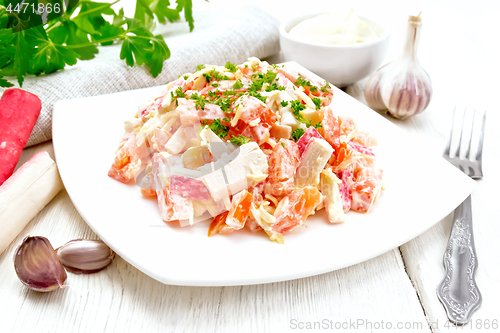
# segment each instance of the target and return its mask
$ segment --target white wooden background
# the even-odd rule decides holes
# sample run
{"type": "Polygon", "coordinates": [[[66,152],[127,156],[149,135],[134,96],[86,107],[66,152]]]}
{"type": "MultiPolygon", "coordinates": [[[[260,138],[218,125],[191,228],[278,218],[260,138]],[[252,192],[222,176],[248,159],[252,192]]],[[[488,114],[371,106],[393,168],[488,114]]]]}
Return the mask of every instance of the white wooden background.
{"type": "MultiPolygon", "coordinates": [[[[433,80],[434,94],[430,107],[423,114],[405,121],[392,121],[412,134],[424,137],[433,143],[429,148],[441,150],[445,145],[454,106],[467,106],[488,110],[483,164],[484,175],[472,196],[475,238],[479,264],[476,279],[483,296],[483,303],[468,325],[457,329],[448,323],[444,310],[436,296],[436,288],[444,273],[442,257],[451,229],[451,215],[417,238],[374,259],[340,270],[312,277],[278,283],[236,287],[183,287],[164,285],[145,275],[119,257],[105,270],[97,274],[85,276],[69,274],[67,288],[47,294],[30,291],[22,286],[15,274],[12,258],[15,249],[27,234],[45,236],[57,247],[74,238],[97,238],[77,212],[64,190],[30,223],[0,257],[0,332],[292,332],[333,331],[391,331],[433,332],[463,329],[468,331],[488,332],[497,331],[500,314],[498,310],[500,271],[498,262],[500,226],[499,182],[500,148],[500,111],[497,103],[500,52],[498,19],[500,10],[499,1],[407,1],[385,0],[374,2],[363,0],[348,3],[324,0],[292,1],[272,1],[256,0],[251,2],[281,19],[307,11],[331,10],[336,5],[349,6],[382,18],[394,29],[388,59],[392,59],[400,49],[407,15],[423,12],[424,27],[419,55],[420,61],[433,80]],[[307,329],[306,324],[321,323],[314,329],[307,329]]],[[[19,165],[39,150],[47,150],[52,154],[52,144],[48,142],[25,150],[19,165]]],[[[211,0],[210,4],[195,0],[195,8],[228,4],[230,0],[211,0]]],[[[362,82],[348,88],[348,92],[362,101],[362,82]]],[[[422,173],[432,172],[432,165],[427,165],[422,156],[422,173]]],[[[123,0],[129,8],[132,4],[123,0]]],[[[273,60],[281,61],[277,55],[273,60]]]]}

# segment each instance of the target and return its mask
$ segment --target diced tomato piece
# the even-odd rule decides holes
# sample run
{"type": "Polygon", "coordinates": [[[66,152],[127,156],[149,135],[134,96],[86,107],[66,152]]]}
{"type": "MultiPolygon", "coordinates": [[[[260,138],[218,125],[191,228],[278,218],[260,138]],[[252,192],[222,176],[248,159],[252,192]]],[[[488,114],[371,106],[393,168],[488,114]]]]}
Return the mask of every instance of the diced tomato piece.
{"type": "Polygon", "coordinates": [[[335,150],[337,153],[340,145],[340,138],[341,132],[339,119],[328,106],[324,108],[320,109],[319,114],[323,128],[324,138],[335,150]]]}
{"type": "Polygon", "coordinates": [[[223,235],[227,235],[235,231],[243,228],[250,212],[250,208],[253,198],[251,194],[248,191],[244,190],[239,192],[233,196],[231,204],[231,210],[227,212],[218,215],[212,222],[209,228],[208,237],[215,233],[218,233],[223,235]]]}
{"type": "Polygon", "coordinates": [[[302,225],[307,217],[314,212],[316,207],[320,204],[322,198],[321,194],[316,187],[309,186],[303,188],[297,189],[286,197],[284,197],[278,206],[275,215],[276,221],[270,226],[278,233],[284,234],[292,230],[296,227],[302,225]]]}
{"type": "Polygon", "coordinates": [[[268,139],[270,135],[269,133],[271,128],[276,121],[276,115],[273,111],[268,108],[259,100],[253,97],[247,96],[242,96],[254,99],[249,104],[245,104],[244,109],[241,114],[240,119],[243,123],[247,124],[254,120],[259,119],[258,125],[254,126],[249,125],[245,127],[241,134],[246,137],[251,139],[256,142],[260,145],[268,139]],[[257,100],[257,102],[253,101],[257,100]]]}
{"type": "Polygon", "coordinates": [[[225,113],[222,110],[220,106],[214,104],[206,103],[203,110],[201,108],[198,110],[198,114],[200,121],[207,120],[221,119],[225,117],[225,113]]]}
{"type": "Polygon", "coordinates": [[[268,177],[265,187],[265,193],[275,196],[281,196],[289,194],[294,190],[294,181],[296,170],[300,162],[300,154],[298,145],[294,141],[281,139],[273,149],[269,159],[268,177]]]}
{"type": "Polygon", "coordinates": [[[242,109],[240,116],[241,120],[248,124],[252,121],[257,119],[268,109],[266,105],[260,100],[252,96],[244,95],[238,99],[237,103],[238,107],[241,107],[242,109]]]}
{"type": "Polygon", "coordinates": [[[123,145],[118,151],[115,156],[112,166],[108,172],[108,176],[119,181],[123,183],[127,183],[131,181],[134,177],[136,173],[141,167],[141,159],[137,152],[136,137],[134,133],[129,133],[124,135],[122,139],[123,145]]]}
{"type": "Polygon", "coordinates": [[[382,185],[383,170],[375,168],[373,160],[364,158],[366,159],[360,159],[356,161],[355,169],[352,181],[351,189],[352,197],[351,209],[360,212],[367,212],[373,203],[382,185]]]}

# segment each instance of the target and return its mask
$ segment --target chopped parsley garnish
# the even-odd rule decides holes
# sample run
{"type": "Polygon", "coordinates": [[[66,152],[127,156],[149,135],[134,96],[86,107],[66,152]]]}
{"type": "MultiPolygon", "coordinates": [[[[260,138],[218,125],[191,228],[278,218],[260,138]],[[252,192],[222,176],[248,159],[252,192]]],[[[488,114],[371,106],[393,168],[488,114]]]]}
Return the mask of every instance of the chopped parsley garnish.
{"type": "Polygon", "coordinates": [[[288,101],[282,101],[281,103],[282,107],[286,107],[289,103],[288,101]]]}
{"type": "Polygon", "coordinates": [[[223,112],[231,112],[230,107],[234,101],[233,99],[225,97],[222,97],[213,101],[212,102],[212,103],[220,106],[223,112]]]}
{"type": "Polygon", "coordinates": [[[241,146],[242,145],[250,142],[253,141],[249,139],[240,134],[241,135],[235,136],[233,135],[231,139],[230,140],[231,143],[241,146]]]}
{"type": "Polygon", "coordinates": [[[325,80],[325,85],[323,87],[322,86],[320,90],[323,92],[327,93],[328,91],[327,87],[328,88],[330,88],[330,86],[328,82],[326,81],[325,80]]]}
{"type": "Polygon", "coordinates": [[[171,94],[172,100],[177,100],[179,98],[185,98],[186,96],[186,95],[183,91],[182,87],[178,87],[175,91],[175,95],[173,90],[172,92],[171,90],[171,94]]]}
{"type": "Polygon", "coordinates": [[[214,81],[209,84],[214,87],[219,87],[220,85],[218,82],[214,81]]]}
{"type": "Polygon", "coordinates": [[[316,107],[316,109],[320,109],[321,105],[321,99],[317,97],[313,97],[311,98],[316,107]]]}
{"type": "Polygon", "coordinates": [[[235,89],[236,90],[241,88],[243,87],[243,83],[241,82],[242,81],[238,79],[235,83],[234,82],[233,89],[235,89]]]}
{"type": "Polygon", "coordinates": [[[281,142],[282,147],[285,148],[285,143],[283,142],[281,142]]]}
{"type": "MultiPolygon", "coordinates": [[[[207,127],[211,130],[222,139],[224,140],[230,128],[221,124],[221,119],[215,119],[212,124],[208,125],[207,127]]],[[[206,121],[203,123],[202,121],[202,125],[206,125],[206,121]]]]}
{"type": "Polygon", "coordinates": [[[299,73],[299,76],[294,83],[295,85],[304,87],[305,88],[307,86],[311,86],[313,85],[309,82],[311,81],[305,80],[299,73]]]}
{"type": "Polygon", "coordinates": [[[317,129],[322,127],[322,124],[323,123],[319,122],[313,125],[315,129],[316,128],[317,129]]]}
{"type": "MultiPolygon", "coordinates": [[[[252,82],[249,87],[249,91],[261,91],[264,83],[269,83],[267,84],[272,85],[273,82],[276,77],[277,73],[273,72],[272,70],[268,70],[265,74],[261,73],[256,73],[251,76],[252,80],[252,82]]],[[[266,91],[268,91],[267,88],[266,91]]]]}
{"type": "Polygon", "coordinates": [[[189,77],[189,75],[184,75],[183,78],[185,80],[187,80],[189,77]]]}
{"type": "Polygon", "coordinates": [[[233,73],[237,71],[238,68],[237,67],[235,64],[228,62],[227,62],[225,66],[225,68],[229,70],[229,71],[233,73]]]}
{"type": "Polygon", "coordinates": [[[286,88],[282,86],[278,87],[277,83],[272,83],[271,85],[267,86],[265,90],[266,92],[270,92],[276,90],[285,90],[286,88]]]}
{"type": "Polygon", "coordinates": [[[193,93],[190,98],[190,99],[195,100],[195,104],[201,108],[201,110],[204,110],[205,104],[207,101],[204,96],[200,95],[197,93],[193,93]]]}
{"type": "Polygon", "coordinates": [[[206,65],[200,64],[196,67],[196,71],[199,71],[205,68],[205,66],[206,65]]]}
{"type": "Polygon", "coordinates": [[[301,128],[297,128],[296,130],[292,131],[292,135],[291,133],[292,138],[296,141],[298,141],[300,138],[305,132],[305,130],[301,128]]]}
{"type": "Polygon", "coordinates": [[[203,77],[205,78],[207,82],[210,82],[213,78],[213,76],[208,73],[203,73],[203,77]]]}
{"type": "Polygon", "coordinates": [[[318,88],[317,86],[312,85],[310,81],[306,80],[299,74],[299,76],[295,82],[294,83],[295,85],[304,87],[305,88],[309,87],[310,92],[314,93],[317,92],[318,88]]]}
{"type": "Polygon", "coordinates": [[[267,97],[263,96],[259,93],[255,91],[250,91],[249,90],[248,95],[251,96],[258,98],[260,100],[264,103],[266,103],[266,101],[267,97]]]}
{"type": "Polygon", "coordinates": [[[291,107],[294,114],[296,116],[300,115],[300,111],[307,109],[305,105],[300,102],[302,101],[296,100],[292,100],[291,103],[291,107]]]}
{"type": "Polygon", "coordinates": [[[305,124],[306,124],[307,127],[311,126],[311,120],[305,119],[300,112],[306,109],[306,106],[303,104],[298,100],[294,100],[290,102],[291,104],[291,108],[294,115],[297,120],[305,124]]]}

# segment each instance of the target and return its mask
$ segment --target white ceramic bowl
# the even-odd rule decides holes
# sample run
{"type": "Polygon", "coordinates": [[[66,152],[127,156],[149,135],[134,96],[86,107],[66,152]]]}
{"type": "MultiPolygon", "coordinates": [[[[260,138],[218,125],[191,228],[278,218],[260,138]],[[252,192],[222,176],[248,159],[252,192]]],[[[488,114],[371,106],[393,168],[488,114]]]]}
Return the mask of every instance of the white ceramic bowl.
{"type": "Polygon", "coordinates": [[[365,17],[359,16],[364,20],[369,23],[379,37],[378,39],[368,42],[352,44],[322,44],[301,40],[294,36],[289,34],[290,29],[302,21],[323,13],[317,13],[298,16],[286,21],[282,22],[279,29],[280,33],[280,41],[281,51],[284,57],[285,61],[295,61],[328,81],[338,87],[343,87],[362,79],[369,75],[379,68],[385,58],[388,49],[390,38],[390,31],[381,24],[375,22],[365,17]]]}

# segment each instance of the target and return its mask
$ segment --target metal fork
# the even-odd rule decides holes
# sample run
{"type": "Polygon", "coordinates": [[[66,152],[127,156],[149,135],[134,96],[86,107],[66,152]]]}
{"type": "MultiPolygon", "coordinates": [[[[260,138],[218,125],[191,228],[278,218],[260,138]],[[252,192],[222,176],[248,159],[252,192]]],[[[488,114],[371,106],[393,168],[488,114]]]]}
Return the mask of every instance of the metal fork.
{"type": "MultiPolygon", "coordinates": [[[[455,210],[453,226],[449,241],[444,256],[444,263],[446,274],[443,280],[437,288],[437,295],[446,310],[449,320],[458,325],[464,325],[470,320],[473,313],[481,304],[482,297],[474,279],[477,263],[477,258],[474,243],[472,222],[471,195],[455,210]]],[[[466,111],[464,111],[458,146],[453,155],[450,154],[454,130],[456,108],[453,114],[452,127],[450,135],[443,157],[473,179],[482,178],[482,153],[484,136],[486,113],[482,116],[481,132],[475,156],[472,156],[472,143],[475,132],[474,125],[476,109],[473,114],[469,142],[464,144],[462,140],[466,123],[466,111]],[[464,158],[460,157],[465,145],[467,145],[464,158]]]]}

